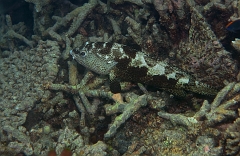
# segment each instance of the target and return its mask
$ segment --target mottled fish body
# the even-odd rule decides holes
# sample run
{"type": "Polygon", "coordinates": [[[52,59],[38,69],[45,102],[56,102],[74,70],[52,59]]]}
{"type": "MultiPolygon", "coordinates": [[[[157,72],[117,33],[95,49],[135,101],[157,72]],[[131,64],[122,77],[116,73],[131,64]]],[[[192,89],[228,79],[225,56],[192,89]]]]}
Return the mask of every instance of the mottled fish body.
{"type": "Polygon", "coordinates": [[[120,92],[119,83],[120,80],[126,81],[130,81],[142,83],[166,90],[176,95],[180,96],[184,96],[186,91],[192,92],[205,95],[216,95],[217,91],[208,85],[205,84],[198,81],[192,76],[177,68],[166,63],[166,62],[155,60],[146,56],[144,52],[133,49],[128,46],[116,43],[100,42],[94,43],[87,43],[81,48],[77,48],[70,51],[70,53],[75,60],[82,65],[91,70],[99,74],[105,75],[109,75],[112,88],[110,84],[111,91],[115,93],[120,92]]]}

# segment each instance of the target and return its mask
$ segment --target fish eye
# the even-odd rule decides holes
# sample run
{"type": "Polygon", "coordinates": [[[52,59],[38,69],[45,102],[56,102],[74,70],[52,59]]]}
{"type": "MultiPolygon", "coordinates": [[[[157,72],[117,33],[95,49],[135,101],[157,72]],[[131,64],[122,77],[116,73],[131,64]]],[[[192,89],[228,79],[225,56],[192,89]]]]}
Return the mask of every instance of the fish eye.
{"type": "Polygon", "coordinates": [[[78,54],[83,57],[86,56],[86,52],[83,51],[78,54]]]}

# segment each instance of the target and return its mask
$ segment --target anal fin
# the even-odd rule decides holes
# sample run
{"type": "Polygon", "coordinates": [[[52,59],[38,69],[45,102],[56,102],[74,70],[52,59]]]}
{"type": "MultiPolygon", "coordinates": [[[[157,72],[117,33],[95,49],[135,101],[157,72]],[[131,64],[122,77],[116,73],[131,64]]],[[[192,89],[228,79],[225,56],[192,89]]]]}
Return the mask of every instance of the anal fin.
{"type": "Polygon", "coordinates": [[[186,97],[186,93],[187,94],[184,90],[180,89],[175,89],[167,88],[163,88],[163,90],[165,90],[178,97],[186,97]]]}

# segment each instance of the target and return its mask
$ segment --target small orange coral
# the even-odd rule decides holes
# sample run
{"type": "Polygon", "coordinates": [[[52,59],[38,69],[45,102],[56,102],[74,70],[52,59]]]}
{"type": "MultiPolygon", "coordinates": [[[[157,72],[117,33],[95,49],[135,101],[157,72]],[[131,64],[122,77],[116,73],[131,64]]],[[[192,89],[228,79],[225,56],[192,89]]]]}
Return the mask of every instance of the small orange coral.
{"type": "Polygon", "coordinates": [[[120,93],[116,93],[115,95],[114,93],[112,97],[114,101],[120,103],[124,103],[123,100],[123,99],[120,93]]]}

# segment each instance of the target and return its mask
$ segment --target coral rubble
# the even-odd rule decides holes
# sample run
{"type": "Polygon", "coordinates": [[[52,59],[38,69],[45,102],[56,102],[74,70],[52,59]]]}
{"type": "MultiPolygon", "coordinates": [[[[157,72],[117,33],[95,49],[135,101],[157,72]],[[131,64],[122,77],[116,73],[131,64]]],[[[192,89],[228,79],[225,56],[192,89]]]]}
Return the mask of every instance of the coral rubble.
{"type": "Polygon", "coordinates": [[[43,81],[51,82],[55,79],[59,69],[57,64],[60,54],[59,47],[55,41],[47,41],[39,41],[38,46],[32,49],[26,49],[22,51],[14,51],[12,54],[10,51],[6,52],[9,56],[5,58],[1,58],[0,66],[1,70],[1,110],[1,118],[0,120],[1,126],[0,130],[1,134],[1,141],[6,141],[11,138],[15,138],[16,141],[10,142],[9,147],[15,148],[19,150],[25,149],[28,151],[24,151],[29,155],[33,153],[30,143],[29,145],[30,140],[29,136],[25,134],[26,128],[22,126],[25,122],[28,114],[27,112],[34,108],[37,100],[38,101],[49,96],[50,92],[45,90],[41,87],[43,81]]]}
{"type": "MultiPolygon", "coordinates": [[[[29,0],[13,1],[1,0],[0,5],[0,147],[0,155],[63,155],[65,149],[73,155],[118,155],[224,155],[237,156],[240,152],[240,135],[239,131],[240,121],[239,107],[240,99],[240,88],[238,67],[240,46],[239,32],[227,32],[224,27],[228,22],[240,19],[240,2],[229,0],[224,1],[216,0],[99,0],[81,0],[77,1],[67,0],[29,0]],[[70,56],[70,51],[79,47],[83,47],[86,42],[115,42],[138,50],[134,53],[130,50],[127,55],[118,57],[128,57],[134,54],[140,58],[132,64],[146,63],[142,54],[154,62],[165,62],[170,66],[176,67],[194,77],[194,85],[206,84],[218,92],[215,97],[194,94],[194,86],[190,86],[183,98],[176,97],[167,84],[163,87],[149,86],[130,81],[136,79],[125,79],[129,82],[121,82],[121,93],[115,94],[110,91],[113,75],[110,74],[110,78],[102,74],[109,73],[111,69],[106,72],[98,70],[98,63],[110,64],[114,67],[117,63],[100,60],[100,56],[96,56],[94,68],[85,67],[77,63],[70,56]],[[92,72],[88,69],[97,69],[92,72]]],[[[156,78],[156,71],[165,71],[165,66],[159,70],[156,65],[151,76],[156,78]]],[[[168,81],[175,73],[169,73],[168,81]]],[[[117,65],[125,68],[124,62],[117,65]]],[[[94,47],[100,51],[100,47],[94,47]]],[[[114,51],[114,47],[109,49],[114,51]]]]}

